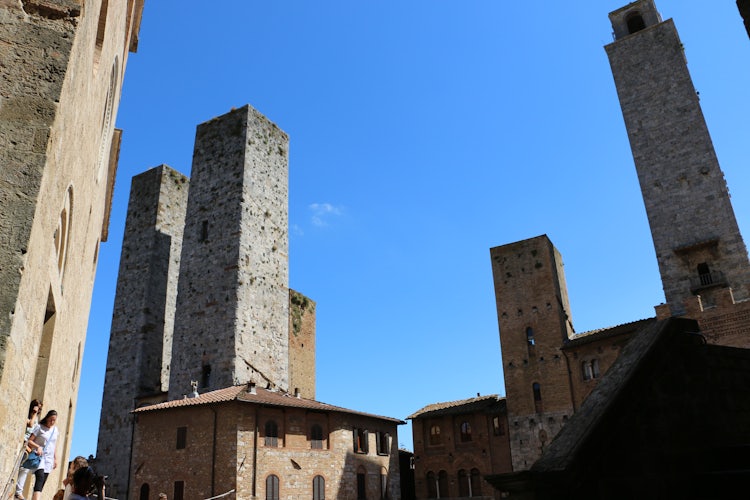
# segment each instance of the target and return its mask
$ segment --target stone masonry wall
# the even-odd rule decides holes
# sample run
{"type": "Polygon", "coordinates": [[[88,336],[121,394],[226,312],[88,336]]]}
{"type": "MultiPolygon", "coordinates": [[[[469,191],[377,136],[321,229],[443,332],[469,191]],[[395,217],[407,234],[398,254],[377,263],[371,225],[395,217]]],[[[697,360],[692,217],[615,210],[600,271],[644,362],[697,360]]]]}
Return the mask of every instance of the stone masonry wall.
{"type": "Polygon", "coordinates": [[[169,390],[170,399],[190,392],[190,381],[199,381],[203,391],[255,380],[261,388],[268,383],[287,390],[289,382],[288,207],[288,136],[249,105],[199,125],[197,130],[180,272],[169,390]]]}
{"type": "Polygon", "coordinates": [[[562,426],[563,422],[573,411],[572,391],[566,362],[559,346],[573,333],[561,256],[546,236],[533,238],[491,249],[491,255],[504,373],[513,470],[526,470],[540,456],[543,446],[549,443],[562,426]],[[539,383],[541,400],[536,402],[533,386],[539,383]],[[533,341],[526,335],[529,328],[533,330],[533,341]]]}
{"type": "MultiPolygon", "coordinates": [[[[101,0],[86,1],[86,10],[78,0],[0,1],[0,201],[0,361],[0,473],[5,480],[10,477],[20,444],[28,405],[32,398],[44,399],[45,410],[57,409],[60,434],[57,452],[60,463],[67,461],[74,421],[81,362],[99,246],[105,223],[108,187],[114,182],[110,151],[124,69],[133,34],[128,20],[141,15],[134,1],[109,0],[107,9],[100,9],[101,0]],[[100,10],[106,17],[100,24],[100,10]]],[[[49,477],[47,491],[55,491],[61,482],[60,467],[49,477]]]]}
{"type": "Polygon", "coordinates": [[[124,236],[123,240],[107,362],[97,454],[99,468],[109,474],[111,495],[115,497],[127,491],[127,482],[130,463],[130,445],[132,434],[132,412],[137,398],[165,392],[167,388],[181,247],[189,184],[188,178],[163,164],[135,177],[132,181],[124,236]]]}
{"type": "Polygon", "coordinates": [[[629,14],[647,4],[653,6],[651,0],[638,2],[611,15],[614,28],[620,34],[615,42],[606,46],[631,146],[651,230],[667,302],[676,316],[684,313],[683,303],[691,294],[691,278],[698,278],[697,265],[706,262],[711,270],[723,273],[738,300],[749,298],[750,266],[745,245],[739,232],[727,189],[687,66],[684,50],[672,20],[653,24],[649,22],[643,30],[630,34],[621,25],[629,14]]]}
{"type": "Polygon", "coordinates": [[[315,395],[316,370],[315,365],[316,323],[316,303],[300,293],[290,289],[289,294],[289,362],[290,378],[289,389],[292,394],[297,389],[302,397],[314,399],[315,395]]]}

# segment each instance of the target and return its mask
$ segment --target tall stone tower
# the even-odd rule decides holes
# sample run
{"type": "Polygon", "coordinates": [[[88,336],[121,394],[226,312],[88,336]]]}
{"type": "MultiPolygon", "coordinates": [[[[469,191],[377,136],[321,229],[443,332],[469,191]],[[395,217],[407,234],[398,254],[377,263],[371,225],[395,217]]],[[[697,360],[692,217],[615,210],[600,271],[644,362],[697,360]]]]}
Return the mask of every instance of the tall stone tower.
{"type": "Polygon", "coordinates": [[[700,297],[700,309],[750,298],[750,267],[746,248],[737,225],[724,177],[719,165],[687,66],[685,53],[672,20],[662,21],[652,0],[639,0],[609,14],[616,40],[605,47],[611,65],[636,167],[651,230],[666,299],[666,307],[661,307],[661,314],[680,316],[690,312],[696,296],[700,297]]]}
{"type": "Polygon", "coordinates": [[[169,391],[170,400],[191,392],[191,381],[197,381],[201,392],[250,381],[287,390],[289,385],[288,199],[288,136],[252,107],[246,106],[201,124],[197,129],[181,259],[169,391]]]}
{"type": "Polygon", "coordinates": [[[573,334],[573,329],[561,255],[546,235],[490,249],[497,309],[505,384],[513,471],[526,470],[534,463],[574,410],[568,367],[559,347],[573,334]]]}
{"type": "Polygon", "coordinates": [[[97,454],[100,469],[109,475],[110,496],[116,497],[126,495],[133,423],[131,413],[140,403],[162,398],[168,387],[171,350],[180,256],[189,183],[188,178],[163,164],[135,177],[132,181],[124,236],[123,240],[107,362],[97,454]]]}
{"type": "MultiPolygon", "coordinates": [[[[29,404],[33,397],[44,401],[46,409],[57,409],[60,438],[56,449],[60,465],[67,462],[73,428],[83,351],[100,244],[107,240],[110,205],[122,132],[114,128],[128,53],[136,50],[143,0],[0,0],[0,395],[0,475],[5,489],[15,477],[13,470],[20,451],[19,429],[23,429],[29,404]]],[[[48,477],[48,491],[54,491],[64,467],[59,467],[48,477]]]]}

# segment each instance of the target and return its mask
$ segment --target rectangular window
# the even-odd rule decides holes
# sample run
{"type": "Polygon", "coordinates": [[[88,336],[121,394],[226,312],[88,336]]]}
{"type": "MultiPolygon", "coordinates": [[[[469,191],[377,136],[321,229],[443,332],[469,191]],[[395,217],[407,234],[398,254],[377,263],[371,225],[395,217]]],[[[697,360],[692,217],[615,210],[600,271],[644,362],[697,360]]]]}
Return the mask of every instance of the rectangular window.
{"type": "Polygon", "coordinates": [[[357,453],[368,454],[368,431],[363,429],[353,428],[354,452],[357,453]]]}
{"type": "Polygon", "coordinates": [[[187,427],[178,427],[177,430],[176,449],[185,449],[186,447],[187,427]]]}
{"type": "Polygon", "coordinates": [[[493,429],[494,435],[499,436],[504,435],[505,433],[504,425],[499,416],[495,416],[492,421],[493,423],[493,429]]]}
{"type": "Polygon", "coordinates": [[[184,500],[184,481],[177,481],[174,483],[174,487],[173,500],[184,500]]]}
{"type": "Polygon", "coordinates": [[[388,455],[390,452],[389,442],[390,440],[390,434],[381,432],[376,432],[376,436],[377,454],[380,455],[388,455]]]}

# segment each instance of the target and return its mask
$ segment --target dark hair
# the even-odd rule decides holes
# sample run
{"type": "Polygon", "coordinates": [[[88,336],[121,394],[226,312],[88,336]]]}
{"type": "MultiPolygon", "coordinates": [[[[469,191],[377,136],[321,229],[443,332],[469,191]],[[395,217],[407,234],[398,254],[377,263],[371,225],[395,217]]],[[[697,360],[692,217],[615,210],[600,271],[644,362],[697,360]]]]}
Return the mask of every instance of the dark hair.
{"type": "Polygon", "coordinates": [[[73,473],[73,492],[81,495],[86,496],[92,488],[96,475],[91,467],[82,467],[73,473]]]}
{"type": "Polygon", "coordinates": [[[32,413],[34,409],[34,407],[39,407],[40,410],[42,406],[42,404],[39,400],[35,399],[33,399],[30,404],[28,414],[28,419],[32,419],[32,413]]]}
{"type": "Polygon", "coordinates": [[[50,410],[40,422],[40,424],[46,426],[44,427],[49,427],[48,423],[48,419],[53,416],[57,416],[57,412],[54,410],[50,410]]]}

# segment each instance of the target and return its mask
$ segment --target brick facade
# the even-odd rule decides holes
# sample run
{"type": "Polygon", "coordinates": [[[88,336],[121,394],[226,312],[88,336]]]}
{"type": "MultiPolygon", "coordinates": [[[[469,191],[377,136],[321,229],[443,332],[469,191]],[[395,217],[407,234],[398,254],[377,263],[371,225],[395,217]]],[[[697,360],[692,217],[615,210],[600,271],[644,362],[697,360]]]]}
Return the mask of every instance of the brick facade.
{"type": "Polygon", "coordinates": [[[400,498],[397,425],[404,423],[399,420],[360,413],[277,392],[260,389],[249,392],[247,386],[238,386],[203,394],[194,399],[172,401],[137,410],[130,498],[138,498],[145,488],[153,498],[161,491],[176,500],[175,483],[182,481],[184,488],[183,498],[206,498],[235,490],[233,498],[267,498],[267,486],[273,486],[271,475],[278,477],[278,499],[313,498],[313,486],[317,475],[323,479],[325,498],[350,499],[400,498]],[[355,449],[353,432],[367,431],[365,451],[355,449]],[[358,484],[366,489],[358,493],[358,484]],[[312,427],[318,425],[319,435],[312,427]]]}
{"type": "Polygon", "coordinates": [[[489,474],[512,472],[507,418],[504,400],[492,395],[464,400],[430,405],[411,415],[414,452],[416,498],[459,498],[464,497],[487,498],[501,498],[483,478],[489,474]]]}

